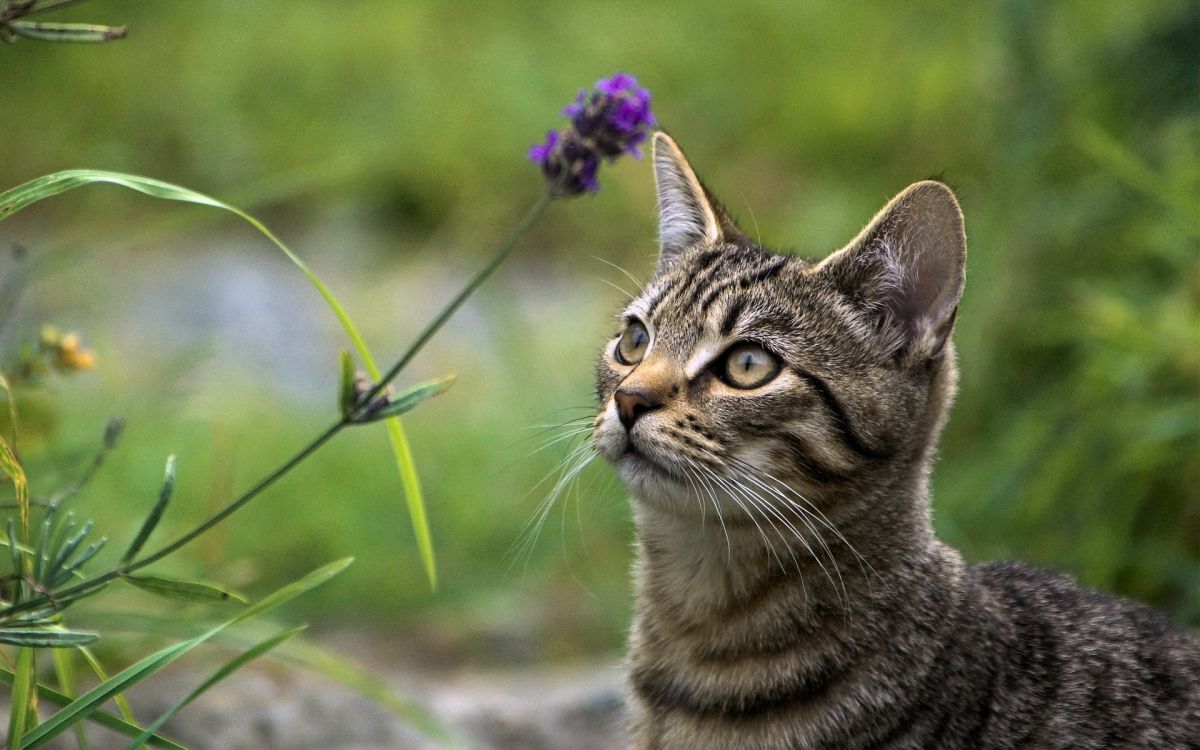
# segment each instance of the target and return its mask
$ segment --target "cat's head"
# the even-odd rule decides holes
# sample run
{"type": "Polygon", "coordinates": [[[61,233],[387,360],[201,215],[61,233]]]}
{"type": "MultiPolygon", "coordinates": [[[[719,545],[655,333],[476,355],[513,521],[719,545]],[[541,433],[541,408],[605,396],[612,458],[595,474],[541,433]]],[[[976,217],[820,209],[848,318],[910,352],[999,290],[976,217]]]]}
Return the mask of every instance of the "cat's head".
{"type": "Polygon", "coordinates": [[[918,182],[897,195],[850,244],[817,262],[770,252],[750,241],[703,186],[673,140],[660,132],[653,141],[660,221],[660,256],[654,277],[619,316],[618,330],[600,354],[597,390],[601,410],[593,426],[596,447],[619,471],[639,502],[697,515],[717,506],[723,515],[743,513],[760,498],[781,495],[783,484],[815,501],[830,501],[862,488],[900,481],[923,483],[932,450],[954,390],[954,354],[949,338],[963,286],[966,247],[962,216],[954,194],[940,182],[918,182]]]}

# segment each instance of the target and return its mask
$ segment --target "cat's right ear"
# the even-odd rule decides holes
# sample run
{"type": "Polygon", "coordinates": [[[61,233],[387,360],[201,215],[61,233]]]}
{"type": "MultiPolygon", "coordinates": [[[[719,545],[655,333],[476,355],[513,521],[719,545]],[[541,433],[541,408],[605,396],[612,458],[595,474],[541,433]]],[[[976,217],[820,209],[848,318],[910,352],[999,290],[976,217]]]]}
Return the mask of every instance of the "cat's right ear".
{"type": "Polygon", "coordinates": [[[952,329],[965,278],[966,241],[962,213],[953,192],[940,182],[928,181],[913,184],[894,198],[848,246],[825,259],[819,267],[871,324],[886,355],[912,361],[937,355],[942,349],[952,329]]]}
{"type": "Polygon", "coordinates": [[[737,230],[721,208],[710,197],[674,140],[660,130],[654,134],[652,145],[654,170],[658,198],[660,249],[658,270],[662,271],[686,250],[694,246],[715,244],[727,239],[729,234],[737,230]]]}

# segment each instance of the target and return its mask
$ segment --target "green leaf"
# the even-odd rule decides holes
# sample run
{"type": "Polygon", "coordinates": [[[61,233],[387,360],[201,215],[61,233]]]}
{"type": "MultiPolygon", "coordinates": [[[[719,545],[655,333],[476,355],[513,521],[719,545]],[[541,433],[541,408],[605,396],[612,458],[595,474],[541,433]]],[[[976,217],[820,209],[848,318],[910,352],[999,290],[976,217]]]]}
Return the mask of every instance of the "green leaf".
{"type": "Polygon", "coordinates": [[[25,736],[19,747],[23,750],[40,747],[92,713],[109,698],[152,675],[229,627],[292,599],[325,582],[345,569],[353,560],[348,558],[321,567],[301,579],[274,592],[236,616],[191,639],[162,649],[140,660],[71,702],[25,736]]]}
{"type": "Polygon", "coordinates": [[[163,597],[193,601],[227,601],[245,605],[247,601],[245,597],[215,584],[199,581],[144,574],[136,575],[128,574],[122,576],[122,579],[140,589],[163,597]]]}
{"type": "Polygon", "coordinates": [[[164,480],[157,500],[132,543],[121,559],[122,564],[132,560],[148,539],[160,520],[172,496],[175,484],[176,472],[176,456],[172,454],[167,457],[164,480]]]}
{"type": "MultiPolygon", "coordinates": [[[[370,377],[377,382],[381,379],[381,373],[367,345],[349,316],[328,287],[296,254],[257,219],[240,209],[203,194],[161,181],[134,175],[97,170],[66,170],[34,179],[0,194],[0,221],[37,201],[81,186],[96,183],[114,184],[158,198],[215,207],[232,213],[249,223],[284,253],[309,280],[336,316],[352,342],[370,377]]],[[[403,486],[410,517],[425,571],[431,586],[436,589],[437,582],[435,558],[421,486],[406,434],[398,417],[388,420],[387,431],[403,486]]]]}
{"type": "MultiPolygon", "coordinates": [[[[88,720],[126,736],[133,737],[138,736],[142,731],[142,727],[131,721],[125,720],[112,714],[101,711],[95,711],[88,716],[88,720]]],[[[55,690],[44,684],[38,683],[38,700],[58,706],[66,706],[73,702],[72,697],[55,690]]],[[[169,750],[187,750],[187,748],[159,735],[154,735],[147,744],[169,750]]],[[[0,666],[0,682],[12,686],[15,682],[14,673],[0,666]]]]}
{"type": "MultiPolygon", "coordinates": [[[[411,521],[425,573],[432,589],[437,590],[437,577],[436,560],[419,478],[408,440],[399,417],[394,417],[386,421],[386,427],[394,458],[400,474],[411,521]]],[[[370,375],[377,380],[380,376],[379,372],[372,361],[363,359],[370,375]]]]}
{"type": "MultiPolygon", "coordinates": [[[[11,387],[7,379],[0,372],[0,392],[3,392],[5,399],[5,410],[7,414],[12,439],[15,443],[17,439],[18,427],[18,419],[16,403],[14,397],[11,387]]],[[[6,317],[4,308],[0,307],[0,320],[6,317]]]]}
{"type": "Polygon", "coordinates": [[[22,466],[6,441],[0,435],[0,471],[9,476],[13,483],[16,501],[19,509],[24,541],[28,541],[30,516],[30,510],[27,479],[22,466]]]}
{"type": "Polygon", "coordinates": [[[128,30],[125,26],[116,27],[100,25],[76,23],[50,23],[19,21],[10,21],[6,27],[20,36],[41,41],[96,43],[126,38],[128,30]]]}
{"type": "Polygon", "coordinates": [[[423,402],[447,391],[455,382],[457,376],[451,375],[444,378],[427,381],[412,387],[391,398],[387,404],[369,416],[364,417],[365,421],[371,422],[396,416],[410,410],[423,402]]]}
{"type": "Polygon", "coordinates": [[[135,750],[143,746],[155,733],[160,728],[179,711],[215,685],[247,664],[305,630],[308,626],[304,625],[285,630],[257,643],[225,664],[185,697],[167,710],[148,726],[145,731],[127,746],[127,750],[135,750]]]}
{"type": "Polygon", "coordinates": [[[30,704],[36,688],[35,657],[37,652],[31,648],[23,648],[18,651],[16,666],[13,676],[9,726],[7,747],[12,750],[19,747],[26,730],[30,715],[30,704]]]}
{"type": "MultiPolygon", "coordinates": [[[[83,658],[99,681],[103,682],[108,680],[109,676],[97,657],[85,646],[79,646],[76,650],[83,658]]],[[[123,719],[130,724],[137,724],[128,701],[122,693],[117,693],[113,699],[123,719]]]]}
{"type": "Polygon", "coordinates": [[[17,628],[5,628],[0,630],[0,643],[31,648],[65,648],[86,645],[98,640],[100,634],[84,631],[73,631],[61,629],[17,628]]]}
{"type": "MultiPolygon", "coordinates": [[[[53,659],[56,677],[62,693],[69,698],[76,694],[74,665],[71,660],[72,651],[65,649],[53,649],[51,652],[53,659]]],[[[79,750],[88,750],[89,746],[85,725],[81,722],[75,725],[76,744],[79,750]]]]}
{"type": "Polygon", "coordinates": [[[340,354],[340,372],[339,405],[340,414],[345,418],[350,415],[357,401],[355,380],[356,374],[353,360],[349,352],[342,350],[340,354]]]}

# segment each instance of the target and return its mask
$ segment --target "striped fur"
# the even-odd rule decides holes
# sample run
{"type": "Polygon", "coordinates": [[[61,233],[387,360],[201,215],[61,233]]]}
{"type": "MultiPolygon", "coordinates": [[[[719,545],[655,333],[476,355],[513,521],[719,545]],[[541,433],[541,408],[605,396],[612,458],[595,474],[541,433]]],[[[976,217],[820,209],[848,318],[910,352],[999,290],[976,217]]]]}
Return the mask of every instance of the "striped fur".
{"type": "Polygon", "coordinates": [[[970,566],[932,534],[927,483],[937,438],[956,388],[955,354],[949,338],[964,280],[965,238],[957,202],[944,185],[921,182],[902,193],[847,247],[818,263],[771,253],[749,242],[706,191],[675,144],[661,133],[655,140],[662,246],[657,274],[621,315],[623,326],[639,321],[651,336],[642,360],[622,365],[610,341],[598,364],[599,413],[592,430],[598,452],[615,465],[632,492],[637,527],[636,610],[628,654],[633,745],[642,750],[857,748],[1189,748],[1200,744],[1200,642],[1139,605],[1083,590],[1063,577],[1013,564],[970,566]],[[740,391],[721,378],[721,354],[745,340],[756,343],[779,359],[779,374],[758,388],[740,391]],[[640,405],[622,418],[619,392],[640,405]]]}

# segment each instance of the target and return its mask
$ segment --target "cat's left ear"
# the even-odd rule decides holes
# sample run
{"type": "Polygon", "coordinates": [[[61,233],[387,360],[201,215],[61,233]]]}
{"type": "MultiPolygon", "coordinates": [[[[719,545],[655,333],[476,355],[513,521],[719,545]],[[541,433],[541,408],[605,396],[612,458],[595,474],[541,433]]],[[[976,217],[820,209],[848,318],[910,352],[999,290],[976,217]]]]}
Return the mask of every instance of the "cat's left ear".
{"type": "Polygon", "coordinates": [[[820,272],[829,274],[838,288],[874,326],[883,354],[910,362],[934,356],[941,351],[952,330],[965,279],[966,240],[962,212],[952,190],[938,181],[925,181],[914,184],[895,197],[850,244],[821,263],[820,272]]]}
{"type": "Polygon", "coordinates": [[[703,186],[675,141],[661,130],[654,134],[652,145],[654,171],[658,196],[660,247],[658,270],[663,270],[685,251],[697,245],[712,245],[728,241],[741,241],[745,236],[703,186]]]}

